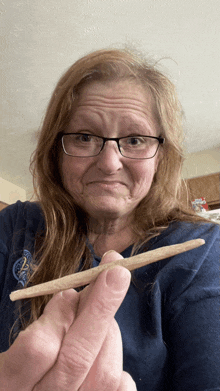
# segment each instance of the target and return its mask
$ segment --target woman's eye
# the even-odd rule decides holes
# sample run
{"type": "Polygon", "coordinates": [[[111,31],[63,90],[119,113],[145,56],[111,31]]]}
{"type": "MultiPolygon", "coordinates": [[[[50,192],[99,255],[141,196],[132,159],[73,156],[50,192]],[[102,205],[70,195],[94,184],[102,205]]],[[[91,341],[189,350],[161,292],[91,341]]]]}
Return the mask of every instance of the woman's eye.
{"type": "Polygon", "coordinates": [[[146,141],[141,137],[131,137],[127,138],[127,144],[133,146],[139,145],[144,143],[146,141]]]}
{"type": "Polygon", "coordinates": [[[92,141],[93,138],[94,137],[88,134],[78,134],[76,135],[75,136],[75,140],[79,142],[88,142],[92,141]]]}

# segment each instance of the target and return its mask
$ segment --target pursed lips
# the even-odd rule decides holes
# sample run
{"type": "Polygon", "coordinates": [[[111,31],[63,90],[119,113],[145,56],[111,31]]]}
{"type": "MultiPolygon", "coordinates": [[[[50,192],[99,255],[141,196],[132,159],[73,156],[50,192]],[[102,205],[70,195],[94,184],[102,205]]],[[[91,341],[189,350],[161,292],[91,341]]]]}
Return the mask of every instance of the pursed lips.
{"type": "Polygon", "coordinates": [[[112,191],[117,191],[121,192],[121,190],[124,194],[125,189],[128,188],[128,185],[124,182],[120,180],[102,180],[98,179],[100,180],[90,180],[86,185],[87,187],[91,187],[90,186],[101,190],[112,191]]]}
{"type": "Polygon", "coordinates": [[[100,180],[93,180],[88,182],[87,185],[92,184],[101,184],[106,185],[104,184],[109,185],[122,185],[126,186],[126,183],[119,180],[112,180],[114,181],[106,180],[102,180],[98,179],[100,180]]]}

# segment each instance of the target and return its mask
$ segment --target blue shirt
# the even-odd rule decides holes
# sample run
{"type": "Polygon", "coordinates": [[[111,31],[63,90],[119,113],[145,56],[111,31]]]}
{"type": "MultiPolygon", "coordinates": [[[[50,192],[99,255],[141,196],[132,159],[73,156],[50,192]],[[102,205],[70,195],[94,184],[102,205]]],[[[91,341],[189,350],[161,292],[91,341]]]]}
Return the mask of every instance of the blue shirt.
{"type": "MultiPolygon", "coordinates": [[[[213,391],[220,390],[220,366],[219,271],[219,226],[209,223],[198,223],[174,222],[157,237],[152,239],[147,245],[147,250],[152,250],[160,247],[179,243],[196,238],[204,238],[206,242],[204,246],[149,265],[136,270],[133,277],[133,281],[124,300],[115,317],[121,330],[123,344],[124,370],[130,373],[136,383],[138,391],[213,391]]],[[[14,205],[8,207],[0,213],[0,351],[6,351],[9,346],[9,334],[16,317],[16,302],[10,302],[9,295],[12,291],[25,284],[31,265],[36,233],[44,231],[44,219],[38,204],[29,202],[23,203],[19,202],[14,205]]],[[[93,253],[93,267],[99,265],[101,259],[93,253]]],[[[121,253],[125,257],[130,257],[132,245],[121,253]]]]}

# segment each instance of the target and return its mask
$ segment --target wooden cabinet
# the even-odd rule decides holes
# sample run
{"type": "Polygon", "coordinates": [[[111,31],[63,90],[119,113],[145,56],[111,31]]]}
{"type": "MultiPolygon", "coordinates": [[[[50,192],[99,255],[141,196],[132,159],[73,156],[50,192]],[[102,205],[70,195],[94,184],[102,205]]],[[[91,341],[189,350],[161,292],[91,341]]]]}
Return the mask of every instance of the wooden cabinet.
{"type": "MultiPolygon", "coordinates": [[[[220,176],[219,172],[214,174],[192,178],[185,181],[188,187],[189,201],[191,201],[194,199],[204,197],[209,207],[209,209],[216,209],[220,208],[220,176]]],[[[185,191],[183,186],[182,197],[185,201],[186,197],[185,191]]]]}

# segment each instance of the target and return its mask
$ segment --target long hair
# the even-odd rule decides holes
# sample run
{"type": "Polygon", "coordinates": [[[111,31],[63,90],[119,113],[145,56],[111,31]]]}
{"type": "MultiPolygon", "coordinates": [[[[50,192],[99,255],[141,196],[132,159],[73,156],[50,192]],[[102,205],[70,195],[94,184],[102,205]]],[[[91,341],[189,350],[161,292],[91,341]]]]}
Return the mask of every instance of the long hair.
{"type": "MultiPolygon", "coordinates": [[[[94,81],[106,82],[131,79],[142,85],[153,98],[155,105],[155,118],[160,129],[160,135],[166,139],[158,167],[150,191],[137,207],[134,229],[138,238],[136,248],[154,236],[159,234],[172,220],[195,220],[194,213],[186,210],[181,206],[178,196],[181,182],[181,169],[183,158],[182,145],[182,110],[176,95],[175,88],[171,81],[155,66],[128,50],[113,50],[96,51],[82,58],[73,64],[61,78],[52,94],[40,132],[38,144],[32,159],[31,167],[33,173],[35,193],[42,209],[45,219],[45,232],[36,240],[35,268],[28,284],[34,285],[75,272],[81,267],[87,270],[91,265],[91,256],[87,246],[87,214],[75,204],[73,199],[63,185],[61,180],[59,162],[60,148],[58,134],[68,126],[74,104],[83,86],[94,81]]],[[[31,322],[39,317],[51,296],[45,296],[31,299],[31,314],[29,322],[31,322]]]]}

